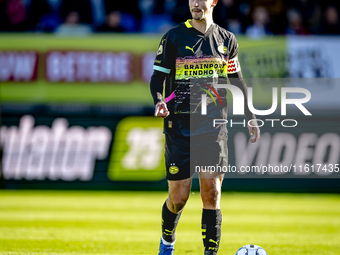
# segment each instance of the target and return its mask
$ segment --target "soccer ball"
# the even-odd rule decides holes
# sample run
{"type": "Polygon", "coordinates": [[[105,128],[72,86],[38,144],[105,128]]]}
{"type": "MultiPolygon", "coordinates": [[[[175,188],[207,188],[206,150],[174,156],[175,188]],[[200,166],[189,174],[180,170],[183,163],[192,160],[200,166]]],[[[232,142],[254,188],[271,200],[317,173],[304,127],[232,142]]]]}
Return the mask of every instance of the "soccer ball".
{"type": "Polygon", "coordinates": [[[261,247],[253,244],[249,244],[242,247],[234,254],[237,255],[268,255],[266,251],[261,247]]]}

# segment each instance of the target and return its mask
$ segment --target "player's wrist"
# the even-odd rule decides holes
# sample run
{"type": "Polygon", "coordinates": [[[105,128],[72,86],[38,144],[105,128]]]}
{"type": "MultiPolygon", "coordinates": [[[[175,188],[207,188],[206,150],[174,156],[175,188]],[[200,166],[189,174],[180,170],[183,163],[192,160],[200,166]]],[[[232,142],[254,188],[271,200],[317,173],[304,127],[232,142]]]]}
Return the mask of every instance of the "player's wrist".
{"type": "Polygon", "coordinates": [[[159,104],[166,103],[162,100],[158,100],[156,103],[156,105],[159,104]]]}
{"type": "Polygon", "coordinates": [[[247,116],[246,116],[248,120],[248,122],[253,120],[256,121],[257,121],[256,116],[253,114],[249,115],[248,113],[247,116]]]}
{"type": "Polygon", "coordinates": [[[155,106],[156,108],[159,107],[166,107],[166,105],[164,101],[158,101],[155,106]]]}

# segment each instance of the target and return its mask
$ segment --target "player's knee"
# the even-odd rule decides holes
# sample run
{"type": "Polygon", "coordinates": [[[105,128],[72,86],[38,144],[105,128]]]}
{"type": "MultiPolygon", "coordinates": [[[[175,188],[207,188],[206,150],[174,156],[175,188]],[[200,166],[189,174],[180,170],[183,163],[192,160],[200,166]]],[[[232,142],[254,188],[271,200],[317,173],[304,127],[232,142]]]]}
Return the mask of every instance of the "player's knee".
{"type": "Polygon", "coordinates": [[[174,205],[174,209],[175,213],[177,213],[181,211],[184,207],[186,203],[187,202],[182,202],[178,203],[175,203],[174,205]]]}
{"type": "Polygon", "coordinates": [[[216,209],[219,207],[220,195],[220,191],[214,187],[210,187],[212,188],[205,189],[202,194],[202,200],[205,207],[209,207],[211,209],[216,209]]]}
{"type": "Polygon", "coordinates": [[[187,197],[177,197],[170,199],[171,207],[172,205],[173,212],[177,213],[181,211],[184,207],[188,199],[187,197]]]}

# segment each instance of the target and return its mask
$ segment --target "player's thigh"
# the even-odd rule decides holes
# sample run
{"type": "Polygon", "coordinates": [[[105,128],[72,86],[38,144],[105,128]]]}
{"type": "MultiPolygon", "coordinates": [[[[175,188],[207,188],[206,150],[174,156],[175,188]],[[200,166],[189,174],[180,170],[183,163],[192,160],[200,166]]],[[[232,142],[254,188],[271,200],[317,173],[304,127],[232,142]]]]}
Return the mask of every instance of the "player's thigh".
{"type": "Polygon", "coordinates": [[[225,172],[228,166],[228,158],[227,137],[227,133],[226,131],[224,137],[219,133],[214,133],[203,135],[197,136],[193,142],[194,146],[193,153],[195,160],[195,170],[197,166],[200,167],[199,173],[201,178],[212,178],[220,174],[225,172]]]}
{"type": "Polygon", "coordinates": [[[191,177],[192,175],[190,171],[190,137],[183,137],[170,135],[166,135],[165,153],[166,173],[166,179],[170,181],[179,181],[187,179],[191,177]]]}

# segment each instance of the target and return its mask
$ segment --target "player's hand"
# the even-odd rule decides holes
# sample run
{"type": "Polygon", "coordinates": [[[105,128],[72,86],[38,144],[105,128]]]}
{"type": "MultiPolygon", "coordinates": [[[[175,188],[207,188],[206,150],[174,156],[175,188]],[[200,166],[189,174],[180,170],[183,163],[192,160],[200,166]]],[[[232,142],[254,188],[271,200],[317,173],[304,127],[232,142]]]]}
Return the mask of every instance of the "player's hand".
{"type": "Polygon", "coordinates": [[[166,118],[170,114],[165,103],[166,102],[161,101],[157,103],[155,107],[155,112],[154,116],[162,118],[166,118]]]}
{"type": "Polygon", "coordinates": [[[248,123],[251,125],[248,125],[249,135],[251,136],[250,138],[250,142],[253,143],[257,142],[260,138],[260,130],[259,128],[256,120],[252,120],[248,123]]]}

